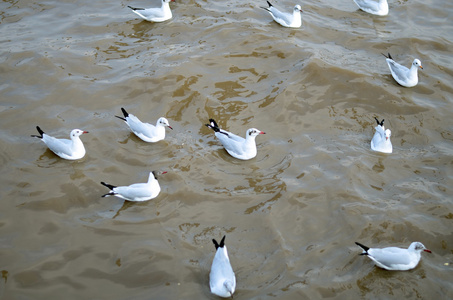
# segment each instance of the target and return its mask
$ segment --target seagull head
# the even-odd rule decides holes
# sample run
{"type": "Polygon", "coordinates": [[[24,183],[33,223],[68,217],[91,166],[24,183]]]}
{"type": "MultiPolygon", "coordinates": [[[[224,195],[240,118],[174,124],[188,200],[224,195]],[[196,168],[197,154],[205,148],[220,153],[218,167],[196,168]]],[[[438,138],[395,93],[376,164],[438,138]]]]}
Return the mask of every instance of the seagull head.
{"type": "Polygon", "coordinates": [[[427,249],[426,248],[421,242],[413,242],[409,247],[409,249],[420,252],[423,251],[430,253],[432,253],[431,250],[427,249]]]}
{"type": "Polygon", "coordinates": [[[389,139],[391,135],[391,130],[390,129],[386,129],[385,132],[385,136],[386,140],[390,140],[389,139]]]}
{"type": "Polygon", "coordinates": [[[173,130],[173,129],[169,124],[168,120],[166,118],[162,117],[160,119],[159,117],[158,124],[164,126],[164,127],[168,127],[173,130]]]}
{"type": "Polygon", "coordinates": [[[419,59],[414,59],[413,63],[412,64],[413,66],[418,67],[422,69],[423,69],[421,62],[419,59]]]}
{"type": "Polygon", "coordinates": [[[260,134],[264,134],[266,133],[255,128],[251,128],[247,130],[247,136],[251,136],[255,137],[259,135],[260,134]]]}
{"type": "Polygon", "coordinates": [[[295,5],[293,10],[295,13],[298,12],[303,12],[300,5],[295,5]]]}
{"type": "Polygon", "coordinates": [[[158,178],[158,176],[168,173],[165,171],[151,171],[150,174],[150,179],[154,178],[156,181],[158,178]]]}
{"type": "Polygon", "coordinates": [[[73,129],[71,132],[70,137],[73,138],[79,137],[81,135],[86,133],[90,133],[88,131],[84,131],[79,129],[73,129]]]}

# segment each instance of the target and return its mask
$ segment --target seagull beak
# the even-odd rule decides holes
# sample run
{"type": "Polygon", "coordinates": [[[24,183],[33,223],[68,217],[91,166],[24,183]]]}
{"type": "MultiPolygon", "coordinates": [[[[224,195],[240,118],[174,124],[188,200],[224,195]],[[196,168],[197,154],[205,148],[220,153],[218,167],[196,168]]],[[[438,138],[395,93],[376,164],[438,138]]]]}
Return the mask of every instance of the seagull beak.
{"type": "Polygon", "coordinates": [[[428,249],[424,249],[425,252],[432,253],[432,251],[428,249]]]}
{"type": "Polygon", "coordinates": [[[172,130],[174,129],[170,126],[167,127],[170,128],[172,130]]]}
{"type": "Polygon", "coordinates": [[[264,134],[266,133],[262,131],[258,134],[264,134]]]}
{"type": "Polygon", "coordinates": [[[82,134],[90,133],[88,131],[83,131],[82,134]]]}
{"type": "Polygon", "coordinates": [[[423,69],[423,67],[424,66],[420,65],[420,68],[423,69]]]}
{"type": "Polygon", "coordinates": [[[386,140],[388,140],[388,137],[386,137],[386,140]]]}

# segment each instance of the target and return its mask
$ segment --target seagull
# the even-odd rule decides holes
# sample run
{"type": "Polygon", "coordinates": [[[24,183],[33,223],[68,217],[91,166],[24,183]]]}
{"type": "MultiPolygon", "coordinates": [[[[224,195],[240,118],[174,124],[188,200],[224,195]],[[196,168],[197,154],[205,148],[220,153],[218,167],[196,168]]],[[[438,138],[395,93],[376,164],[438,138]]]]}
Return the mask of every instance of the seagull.
{"type": "Polygon", "coordinates": [[[412,87],[418,84],[418,80],[418,72],[417,74],[418,68],[424,69],[423,68],[419,59],[414,59],[410,69],[395,62],[389,52],[387,56],[383,54],[386,58],[387,63],[390,69],[392,75],[395,80],[401,85],[405,87],[412,87]]]}
{"type": "Polygon", "coordinates": [[[157,179],[158,175],[165,174],[166,172],[151,171],[149,175],[148,183],[137,183],[127,186],[114,186],[104,182],[101,182],[101,184],[107,187],[111,190],[109,193],[103,195],[102,197],[114,196],[130,201],[135,201],[137,202],[150,200],[158,196],[161,190],[160,186],[157,179]]]}
{"type": "Polygon", "coordinates": [[[39,138],[47,145],[50,150],[60,157],[64,159],[71,160],[75,160],[83,158],[86,152],[83,144],[79,136],[89,132],[78,129],[73,129],[70,134],[70,139],[59,139],[46,134],[39,126],[35,126],[40,135],[30,135],[33,137],[39,138]]]}
{"type": "Polygon", "coordinates": [[[136,8],[129,6],[128,7],[133,10],[133,12],[142,18],[148,21],[153,22],[162,22],[168,20],[172,18],[172,13],[169,4],[170,2],[174,2],[176,0],[162,0],[162,4],[160,8],[136,8]]]}
{"type": "Polygon", "coordinates": [[[155,126],[151,124],[141,122],[137,117],[133,115],[128,113],[123,107],[121,109],[123,113],[124,117],[116,116],[118,118],[124,121],[130,128],[135,135],[144,141],[153,143],[165,139],[165,127],[170,127],[168,128],[173,129],[169,124],[168,120],[163,117],[159,118],[155,126]]]}
{"type": "Polygon", "coordinates": [[[246,139],[229,132],[219,128],[219,127],[214,119],[209,119],[210,124],[206,124],[207,127],[213,129],[215,132],[215,136],[220,140],[224,147],[227,152],[232,156],[238,159],[244,160],[248,160],[254,158],[257,154],[257,150],[255,140],[256,136],[260,134],[265,134],[265,133],[255,128],[251,128],[246,131],[246,139]]]}
{"type": "Polygon", "coordinates": [[[215,239],[212,240],[214,244],[216,249],[216,253],[212,263],[210,274],[210,289],[212,293],[218,296],[226,298],[228,297],[232,297],[235,290],[236,284],[236,279],[227,252],[227,247],[224,245],[225,237],[224,235],[219,245],[215,239]]]}
{"type": "Polygon", "coordinates": [[[380,0],[376,1],[370,0],[354,0],[354,1],[360,9],[368,13],[376,15],[383,16],[387,15],[389,11],[389,7],[387,1],[388,0],[380,0]]]}
{"type": "Polygon", "coordinates": [[[411,243],[408,249],[398,248],[399,247],[376,248],[369,248],[357,242],[355,243],[364,250],[360,255],[366,255],[372,260],[373,260],[378,267],[388,270],[396,270],[403,271],[412,269],[416,267],[420,260],[422,251],[426,252],[431,253],[423,244],[419,242],[415,242],[411,243]]]}
{"type": "Polygon", "coordinates": [[[378,125],[375,127],[376,131],[371,141],[371,150],[386,153],[392,153],[392,144],[390,140],[391,133],[390,129],[385,129],[384,124],[384,119],[380,122],[375,116],[375,119],[378,125]]]}
{"type": "Polygon", "coordinates": [[[301,15],[302,10],[300,5],[295,5],[293,9],[293,13],[287,13],[281,12],[276,8],[268,1],[267,2],[269,6],[268,8],[262,7],[260,8],[262,8],[269,12],[272,17],[273,17],[274,21],[281,25],[285,27],[295,28],[299,28],[302,24],[301,15]]]}

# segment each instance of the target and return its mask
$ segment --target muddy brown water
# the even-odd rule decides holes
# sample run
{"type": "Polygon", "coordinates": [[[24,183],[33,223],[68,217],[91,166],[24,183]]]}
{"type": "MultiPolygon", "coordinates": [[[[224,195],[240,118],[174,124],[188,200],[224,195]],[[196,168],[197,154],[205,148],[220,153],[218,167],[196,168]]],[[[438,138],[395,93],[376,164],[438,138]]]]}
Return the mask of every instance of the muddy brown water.
{"type": "MultiPolygon", "coordinates": [[[[266,2],[178,0],[171,5],[175,19],[158,25],[140,20],[126,6],[153,6],[151,1],[48,1],[4,1],[0,3],[0,99],[1,148],[0,261],[0,299],[217,299],[209,293],[209,271],[215,248],[210,239],[227,235],[226,242],[237,280],[235,299],[453,299],[452,108],[453,3],[446,1],[390,1],[390,15],[379,18],[359,11],[353,1],[299,1],[304,11],[302,29],[289,29],[278,26],[262,8],[266,2]],[[407,246],[413,241],[420,241],[434,253],[423,253],[421,263],[412,271],[390,272],[376,268],[370,260],[360,255],[355,240],[370,246],[407,246]],[[250,161],[239,161],[229,156],[204,123],[214,117],[223,128],[242,135],[252,126],[267,133],[257,137],[258,156],[250,161]],[[88,155],[76,162],[59,159],[38,140],[30,137],[37,125],[50,134],[65,138],[74,127],[91,132],[82,136],[88,155]],[[155,200],[134,204],[117,198],[100,198],[106,191],[99,181],[122,185],[146,181],[150,170],[168,171],[158,179],[163,190],[155,200]],[[149,123],[164,115],[175,130],[167,130],[166,140],[152,145],[140,141],[117,117],[122,107],[149,123]],[[405,66],[418,57],[425,68],[419,72],[420,83],[414,88],[401,88],[392,79],[382,53],[389,53],[405,66]],[[387,155],[371,152],[369,143],[374,131],[374,117],[385,118],[385,125],[392,130],[393,154],[387,155]]],[[[288,11],[296,2],[278,1],[273,5],[288,11]]]]}

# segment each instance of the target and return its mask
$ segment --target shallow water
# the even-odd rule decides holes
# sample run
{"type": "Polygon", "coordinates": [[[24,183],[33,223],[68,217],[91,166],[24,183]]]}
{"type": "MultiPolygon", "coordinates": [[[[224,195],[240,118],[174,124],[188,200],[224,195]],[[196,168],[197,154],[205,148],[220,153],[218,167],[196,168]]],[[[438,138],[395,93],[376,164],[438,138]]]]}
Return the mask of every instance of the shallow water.
{"type": "MultiPolygon", "coordinates": [[[[210,239],[227,235],[226,242],[237,280],[235,299],[383,299],[394,298],[453,299],[453,249],[452,158],[453,120],[452,96],[453,4],[447,1],[391,1],[388,17],[377,17],[358,11],[353,1],[328,1],[302,2],[303,26],[297,30],[278,26],[261,7],[265,2],[179,0],[171,4],[174,20],[157,24],[139,20],[126,6],[150,6],[156,2],[63,1],[0,1],[1,56],[0,61],[1,186],[0,235],[0,298],[9,299],[217,299],[209,292],[209,271],[215,248],[210,239]],[[413,241],[420,241],[434,253],[424,255],[416,269],[406,272],[388,272],[375,267],[353,242],[357,241],[370,246],[407,246],[413,241]],[[267,133],[257,137],[258,156],[250,161],[239,161],[227,155],[205,123],[214,117],[223,128],[242,135],[252,126],[267,133]],[[37,125],[50,134],[65,138],[73,127],[91,131],[82,137],[88,154],[82,160],[73,162],[59,159],[38,140],[30,137],[37,125]],[[150,170],[168,171],[158,179],[163,190],[155,200],[134,204],[117,198],[100,198],[107,191],[99,181],[122,185],[145,181],[150,170]],[[167,130],[166,140],[155,144],[142,143],[117,117],[122,107],[149,123],[164,115],[175,130],[167,130]],[[403,88],[394,83],[382,54],[388,52],[405,66],[418,57],[425,68],[419,72],[419,84],[413,88],[403,88]],[[369,147],[377,116],[392,130],[393,155],[374,153],[369,147]]],[[[274,6],[289,10],[295,3],[281,0],[274,6]]]]}

